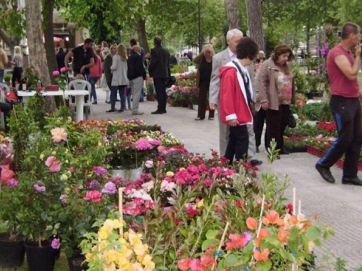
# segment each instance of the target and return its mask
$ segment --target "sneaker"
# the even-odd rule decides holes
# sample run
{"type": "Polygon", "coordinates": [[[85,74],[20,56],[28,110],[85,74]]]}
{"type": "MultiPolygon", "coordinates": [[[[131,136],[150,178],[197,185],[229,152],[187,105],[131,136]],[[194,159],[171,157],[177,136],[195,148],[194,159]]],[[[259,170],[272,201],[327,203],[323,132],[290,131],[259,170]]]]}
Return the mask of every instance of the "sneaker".
{"type": "Polygon", "coordinates": [[[144,113],[145,112],[135,111],[131,113],[133,114],[131,115],[143,115],[144,113]]]}
{"type": "Polygon", "coordinates": [[[91,104],[97,104],[97,101],[95,101],[91,104]]]}

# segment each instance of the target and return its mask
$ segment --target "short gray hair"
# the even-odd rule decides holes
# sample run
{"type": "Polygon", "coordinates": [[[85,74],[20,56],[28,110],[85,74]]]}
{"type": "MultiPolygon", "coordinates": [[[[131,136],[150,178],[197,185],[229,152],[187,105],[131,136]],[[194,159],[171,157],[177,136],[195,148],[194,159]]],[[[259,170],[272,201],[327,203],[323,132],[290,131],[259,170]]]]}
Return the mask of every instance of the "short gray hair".
{"type": "Polygon", "coordinates": [[[243,32],[241,30],[234,28],[236,29],[232,29],[227,32],[226,39],[227,41],[231,40],[234,36],[236,34],[238,34],[242,36],[243,38],[243,32]]]}

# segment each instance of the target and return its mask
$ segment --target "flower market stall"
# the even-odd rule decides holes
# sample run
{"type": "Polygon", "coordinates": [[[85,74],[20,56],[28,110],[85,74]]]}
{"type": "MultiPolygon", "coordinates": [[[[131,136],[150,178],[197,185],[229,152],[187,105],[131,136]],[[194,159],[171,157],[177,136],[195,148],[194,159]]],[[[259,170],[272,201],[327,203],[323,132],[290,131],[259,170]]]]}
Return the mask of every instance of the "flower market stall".
{"type": "MultiPolygon", "coordinates": [[[[46,117],[44,124],[41,128],[28,108],[26,112],[16,106],[16,119],[12,120],[11,127],[22,129],[22,151],[17,170],[2,183],[1,204],[7,207],[0,210],[0,216],[9,232],[23,236],[35,246],[49,248],[54,258],[59,248],[71,259],[88,265],[89,270],[121,270],[173,270],[225,270],[230,268],[256,270],[286,269],[292,265],[307,266],[313,263],[313,245],[320,245],[320,240],[332,232],[329,228],[317,221],[303,217],[302,208],[286,201],[283,194],[288,184],[288,180],[278,180],[277,176],[270,174],[257,177],[258,168],[247,164],[235,164],[231,166],[214,151],[210,159],[189,153],[177,139],[157,126],[149,126],[139,119],[112,121],[85,121],[75,124],[70,118],[61,116],[63,111],[46,117]],[[135,180],[112,175],[113,168],[128,168],[142,167],[142,174],[135,180]],[[123,223],[119,225],[117,209],[122,204],[123,223]],[[24,127],[21,122],[30,120],[30,125],[24,127]],[[123,192],[121,197],[118,192],[120,187],[123,192]],[[121,226],[124,234],[118,234],[121,226]],[[121,257],[119,253],[125,253],[127,257],[121,257]]],[[[1,152],[7,157],[12,154],[4,147],[1,152]]],[[[16,136],[12,134],[14,146],[18,146],[16,136]]]]}

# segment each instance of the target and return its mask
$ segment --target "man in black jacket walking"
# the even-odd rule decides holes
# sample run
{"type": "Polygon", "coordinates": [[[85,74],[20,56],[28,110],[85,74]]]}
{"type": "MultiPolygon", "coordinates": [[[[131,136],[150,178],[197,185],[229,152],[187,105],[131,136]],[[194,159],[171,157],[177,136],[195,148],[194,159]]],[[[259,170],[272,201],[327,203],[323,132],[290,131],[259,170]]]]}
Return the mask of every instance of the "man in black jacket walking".
{"type": "Polygon", "coordinates": [[[152,112],[152,114],[162,114],[166,113],[166,103],[167,99],[166,88],[166,83],[170,76],[170,70],[169,63],[170,55],[167,49],[161,46],[161,39],[158,37],[154,37],[154,47],[151,51],[151,58],[149,68],[149,73],[153,80],[155,89],[157,95],[158,107],[156,111],[152,112]]]}
{"type": "Polygon", "coordinates": [[[128,59],[127,62],[128,67],[127,74],[128,79],[131,81],[131,84],[133,92],[132,113],[132,115],[143,115],[143,112],[138,111],[140,96],[143,88],[143,84],[144,80],[146,77],[146,73],[145,69],[143,65],[143,59],[141,55],[141,50],[140,46],[136,45],[134,45],[131,51],[131,54],[128,59]]]}

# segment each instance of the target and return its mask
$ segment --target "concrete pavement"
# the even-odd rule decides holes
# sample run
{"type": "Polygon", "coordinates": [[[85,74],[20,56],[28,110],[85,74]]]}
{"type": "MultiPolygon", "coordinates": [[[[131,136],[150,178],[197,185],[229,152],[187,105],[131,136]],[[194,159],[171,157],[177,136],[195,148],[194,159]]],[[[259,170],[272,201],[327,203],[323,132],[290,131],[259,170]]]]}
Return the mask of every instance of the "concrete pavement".
{"type": "MultiPolygon", "coordinates": [[[[265,162],[259,168],[259,174],[266,172],[276,173],[281,178],[288,176],[290,180],[290,186],[286,191],[286,197],[291,200],[293,187],[296,187],[296,198],[302,202],[302,211],[309,219],[318,214],[320,221],[325,222],[334,229],[336,234],[323,243],[322,249],[316,248],[317,262],[322,261],[322,254],[331,257],[340,257],[346,261],[350,271],[362,265],[362,204],[358,202],[362,199],[362,187],[341,184],[342,170],[334,166],[330,169],[336,180],[336,184],[329,184],[322,179],[314,167],[319,158],[307,153],[295,153],[287,155],[282,155],[280,159],[271,164],[267,161],[264,149],[261,148],[260,153],[256,154],[256,158],[265,162]]],[[[167,114],[157,115],[152,115],[151,112],[157,110],[157,102],[146,101],[139,104],[139,111],[143,111],[145,115],[135,116],[151,125],[159,124],[163,130],[173,133],[176,138],[182,141],[189,152],[211,155],[211,149],[219,151],[218,138],[218,125],[217,114],[214,120],[207,120],[207,115],[204,121],[194,121],[198,113],[194,110],[178,107],[167,107],[167,114]]],[[[131,111],[126,111],[122,113],[105,113],[110,109],[110,105],[105,103],[105,92],[101,89],[97,89],[98,99],[98,105],[93,105],[94,119],[128,119],[136,117],[131,115],[131,111]]],[[[116,109],[120,107],[120,102],[117,102],[116,109]]],[[[362,171],[358,175],[362,179],[362,171]]]]}

